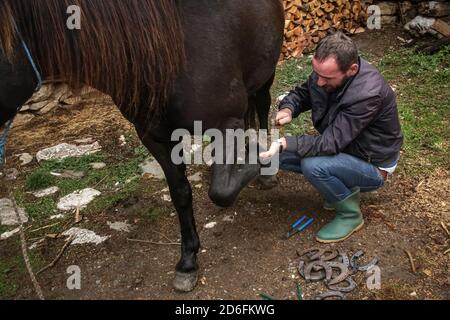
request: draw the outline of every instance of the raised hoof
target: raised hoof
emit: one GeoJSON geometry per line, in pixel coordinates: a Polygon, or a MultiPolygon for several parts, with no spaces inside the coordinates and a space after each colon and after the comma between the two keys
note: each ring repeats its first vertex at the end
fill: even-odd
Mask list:
{"type": "Polygon", "coordinates": [[[191,292],[195,287],[197,283],[198,279],[198,271],[193,272],[189,273],[176,272],[176,274],[175,278],[173,282],[173,285],[176,291],[183,292],[188,293],[186,292],[191,292]]]}
{"type": "Polygon", "coordinates": [[[277,185],[278,187],[278,180],[276,175],[268,176],[264,176],[260,175],[256,180],[262,190],[269,190],[275,188],[277,185]]]}

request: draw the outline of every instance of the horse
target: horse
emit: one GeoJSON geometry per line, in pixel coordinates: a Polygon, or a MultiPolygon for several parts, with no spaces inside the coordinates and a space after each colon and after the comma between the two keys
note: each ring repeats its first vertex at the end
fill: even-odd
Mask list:
{"type": "MultiPolygon", "coordinates": [[[[38,82],[37,71],[46,79],[62,79],[76,90],[86,84],[110,95],[125,118],[133,124],[143,144],[159,163],[164,171],[174,206],[178,214],[181,234],[181,257],[177,264],[173,286],[177,291],[188,292],[194,289],[198,281],[199,265],[197,258],[200,242],[196,228],[192,205],[192,190],[186,175],[186,165],[171,162],[171,152],[176,144],[171,138],[171,133],[179,127],[193,132],[195,121],[201,121],[203,130],[245,129],[248,119],[259,117],[260,128],[267,128],[271,101],[270,92],[283,41],[284,13],[282,0],[107,0],[1,0],[0,6],[0,128],[12,119],[18,110],[32,95],[38,82]],[[67,28],[68,6],[78,6],[80,14],[80,28],[67,28]]],[[[224,164],[216,161],[211,168],[209,196],[214,203],[222,207],[232,206],[241,190],[259,175],[261,164],[224,164]]]]}

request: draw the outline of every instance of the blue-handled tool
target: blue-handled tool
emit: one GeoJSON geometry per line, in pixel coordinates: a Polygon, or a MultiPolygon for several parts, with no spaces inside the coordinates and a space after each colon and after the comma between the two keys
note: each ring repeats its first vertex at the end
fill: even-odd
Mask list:
{"type": "Polygon", "coordinates": [[[294,235],[300,232],[301,232],[311,225],[314,221],[314,218],[312,218],[308,219],[305,223],[303,223],[308,217],[305,215],[304,215],[292,225],[290,230],[288,231],[287,236],[288,239],[294,235]]]}

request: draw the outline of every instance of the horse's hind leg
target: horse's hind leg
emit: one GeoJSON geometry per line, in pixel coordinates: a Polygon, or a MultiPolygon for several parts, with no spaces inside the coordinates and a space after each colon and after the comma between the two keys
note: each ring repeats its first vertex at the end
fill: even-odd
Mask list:
{"type": "MultiPolygon", "coordinates": [[[[269,123],[269,117],[270,109],[272,101],[270,91],[272,85],[274,81],[275,73],[268,82],[260,89],[257,92],[254,100],[256,104],[256,108],[258,116],[261,130],[262,129],[268,130],[269,128],[268,121],[269,123]]],[[[269,189],[273,188],[278,185],[278,183],[276,175],[270,176],[262,176],[262,175],[258,177],[257,181],[261,186],[262,189],[269,189]]]]}
{"type": "Polygon", "coordinates": [[[268,129],[269,117],[270,110],[271,104],[271,97],[270,90],[275,78],[275,73],[271,78],[262,88],[258,90],[255,96],[254,101],[256,105],[256,109],[260,125],[260,129],[268,129]]]}
{"type": "Polygon", "coordinates": [[[198,280],[198,270],[197,255],[200,244],[198,235],[196,229],[192,205],[192,190],[189,182],[186,176],[186,167],[184,164],[178,165],[173,164],[171,157],[171,152],[173,148],[173,144],[159,143],[145,135],[141,138],[144,144],[159,163],[164,171],[171,195],[172,200],[178,214],[182,239],[181,258],[176,267],[176,276],[173,284],[176,290],[183,292],[188,292],[193,290],[198,280]]]}

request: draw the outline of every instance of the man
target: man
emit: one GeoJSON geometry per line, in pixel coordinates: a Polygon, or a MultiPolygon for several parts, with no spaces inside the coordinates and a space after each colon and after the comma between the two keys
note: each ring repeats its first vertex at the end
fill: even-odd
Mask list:
{"type": "MultiPolygon", "coordinates": [[[[336,218],[319,230],[316,238],[319,242],[328,243],[343,241],[362,228],[364,222],[360,207],[360,192],[369,192],[382,187],[388,175],[393,174],[398,163],[403,140],[394,92],[378,71],[366,61],[358,56],[358,49],[351,39],[339,31],[321,41],[312,60],[313,72],[304,84],[295,88],[281,101],[276,120],[279,126],[286,125],[303,112],[312,110],[312,121],[319,134],[315,136],[307,135],[279,139],[282,151],[280,155],[280,169],[302,173],[306,178],[326,199],[325,208],[336,211],[336,218]]],[[[273,156],[273,150],[260,155],[265,158],[273,156]]]]}

